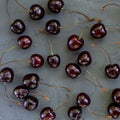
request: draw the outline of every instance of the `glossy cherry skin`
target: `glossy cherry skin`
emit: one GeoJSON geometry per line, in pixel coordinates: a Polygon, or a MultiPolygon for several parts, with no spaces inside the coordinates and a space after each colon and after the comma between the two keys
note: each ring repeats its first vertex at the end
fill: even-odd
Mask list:
{"type": "Polygon", "coordinates": [[[84,45],[84,41],[83,38],[79,38],[79,36],[77,35],[72,35],[68,38],[67,45],[69,49],[69,50],[74,51],[80,50],[83,46],[84,45]]]}
{"type": "Polygon", "coordinates": [[[35,4],[31,6],[29,14],[31,19],[35,20],[39,20],[43,18],[45,14],[45,11],[43,7],[37,4],[35,4]]]}
{"type": "Polygon", "coordinates": [[[118,104],[114,103],[113,103],[109,105],[108,108],[108,113],[113,119],[117,119],[120,115],[120,106],[118,104]]]}
{"type": "Polygon", "coordinates": [[[18,38],[18,45],[21,47],[19,48],[25,49],[29,48],[32,44],[32,40],[29,36],[25,35],[21,36],[18,38]]]}
{"type": "Polygon", "coordinates": [[[0,82],[4,82],[11,83],[13,81],[14,77],[14,73],[12,69],[7,67],[5,68],[3,68],[0,72],[0,82]]]}
{"type": "Polygon", "coordinates": [[[88,66],[92,63],[92,59],[91,55],[88,51],[84,51],[80,53],[77,59],[79,65],[84,66],[88,66]]]}
{"type": "Polygon", "coordinates": [[[80,108],[85,108],[89,106],[91,102],[91,100],[89,96],[85,93],[82,93],[78,94],[76,101],[78,106],[82,107],[80,108]]]}
{"type": "Polygon", "coordinates": [[[38,83],[40,79],[38,75],[34,73],[30,73],[32,74],[28,74],[23,77],[23,84],[29,89],[36,89],[37,88],[39,83],[38,83]]]}
{"type": "Polygon", "coordinates": [[[68,117],[72,120],[81,120],[82,115],[82,111],[81,107],[77,106],[73,106],[69,108],[68,113],[68,117]]]}
{"type": "Polygon", "coordinates": [[[19,86],[17,86],[14,90],[13,92],[15,96],[16,97],[22,99],[28,96],[29,92],[28,88],[26,86],[22,85],[19,86]]]}
{"type": "Polygon", "coordinates": [[[41,120],[55,120],[56,116],[56,114],[52,108],[48,107],[45,108],[41,111],[40,116],[41,120]]]}
{"type": "Polygon", "coordinates": [[[55,68],[59,67],[60,63],[60,56],[57,54],[53,54],[55,55],[49,55],[47,58],[47,62],[50,67],[55,68]]]}
{"type": "Polygon", "coordinates": [[[38,99],[36,97],[30,96],[28,96],[24,99],[23,104],[24,108],[29,111],[31,111],[35,110],[38,106],[38,99]]]}
{"type": "Polygon", "coordinates": [[[37,54],[33,54],[30,59],[31,61],[31,66],[34,68],[38,68],[42,67],[44,63],[44,59],[41,55],[37,54]]]}
{"type": "Polygon", "coordinates": [[[98,24],[93,25],[90,32],[91,32],[92,37],[95,38],[100,39],[105,37],[107,33],[107,31],[104,25],[105,24],[100,23],[96,23],[98,24]]]}
{"type": "Polygon", "coordinates": [[[114,89],[112,93],[112,97],[113,101],[120,105],[120,88],[115,88],[117,89],[114,89]]]}
{"type": "Polygon", "coordinates": [[[25,30],[26,29],[25,25],[23,21],[19,19],[15,20],[11,25],[10,28],[13,33],[18,34],[22,34],[25,30]]]}
{"type": "Polygon", "coordinates": [[[63,8],[64,4],[63,0],[49,0],[48,3],[48,7],[51,12],[56,13],[60,13],[61,9],[63,8]]]}
{"type": "Polygon", "coordinates": [[[105,67],[105,72],[108,78],[113,79],[115,79],[119,77],[120,73],[120,68],[118,64],[110,64],[105,67]]]}
{"type": "Polygon", "coordinates": [[[61,25],[60,22],[57,20],[54,19],[49,21],[46,23],[46,31],[51,34],[55,35],[60,33],[61,27],[60,29],[61,25]]]}
{"type": "Polygon", "coordinates": [[[80,76],[81,70],[80,68],[77,64],[73,63],[69,63],[65,68],[66,73],[69,77],[73,78],[73,79],[78,77],[79,74],[80,76]]]}

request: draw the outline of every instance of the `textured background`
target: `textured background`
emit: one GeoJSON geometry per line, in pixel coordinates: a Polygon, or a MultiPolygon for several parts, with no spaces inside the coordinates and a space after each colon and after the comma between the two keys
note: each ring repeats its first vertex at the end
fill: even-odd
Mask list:
{"type": "MultiPolygon", "coordinates": [[[[38,73],[42,79],[42,81],[47,83],[67,86],[73,89],[73,91],[70,97],[65,106],[56,112],[57,116],[56,120],[69,120],[67,116],[67,111],[69,107],[76,104],[75,101],[77,94],[81,92],[85,92],[89,94],[92,100],[90,107],[93,110],[106,116],[107,114],[106,110],[108,105],[111,101],[111,91],[115,88],[120,87],[120,83],[119,78],[115,80],[110,80],[105,77],[104,72],[104,66],[108,63],[108,59],[105,57],[101,51],[90,47],[89,44],[92,43],[103,45],[107,49],[111,56],[113,62],[120,64],[120,46],[114,43],[120,41],[120,35],[119,31],[108,31],[107,36],[103,39],[97,40],[91,39],[89,32],[90,27],[95,23],[93,22],[86,22],[84,17],[74,14],[70,14],[69,12],[63,11],[59,14],[54,14],[48,11],[46,4],[47,4],[47,0],[20,0],[28,9],[32,4],[37,3],[41,4],[45,7],[46,15],[44,19],[40,21],[34,21],[30,20],[27,12],[16,4],[14,0],[10,0],[9,7],[9,11],[13,19],[19,18],[23,20],[28,28],[24,34],[30,35],[33,39],[33,45],[27,50],[22,50],[18,48],[6,54],[2,62],[8,61],[12,59],[28,59],[34,53],[38,53],[44,56],[45,60],[50,53],[47,42],[46,38],[43,33],[39,33],[38,30],[40,28],[44,28],[46,22],[49,20],[54,18],[60,20],[62,26],[68,25],[72,25],[79,22],[82,24],[78,26],[74,26],[69,29],[62,29],[60,34],[56,36],[49,36],[53,46],[54,53],[60,54],[62,60],[61,63],[62,65],[57,69],[51,69],[46,63],[42,68],[38,69],[34,69],[30,67],[28,63],[14,63],[7,65],[13,69],[15,73],[15,78],[13,83],[7,85],[7,89],[11,97],[14,97],[12,93],[14,87],[22,83],[22,78],[25,74],[33,72],[38,73]],[[66,76],[64,69],[65,65],[70,62],[76,62],[76,58],[80,51],[75,53],[69,51],[66,46],[67,39],[70,35],[75,33],[78,34],[86,27],[88,28],[85,31],[84,38],[86,42],[82,50],[89,50],[92,55],[93,59],[93,63],[87,70],[91,71],[99,80],[109,91],[106,93],[101,92],[101,90],[83,79],[79,75],[78,79],[71,79],[66,76]]],[[[0,120],[40,120],[39,114],[42,108],[49,106],[54,109],[65,101],[66,97],[66,91],[65,90],[50,88],[40,85],[38,89],[43,89],[50,97],[51,101],[48,102],[41,98],[39,98],[39,106],[36,111],[31,112],[24,110],[23,106],[18,106],[13,103],[5,97],[4,92],[3,83],[0,83],[0,120]]],[[[113,0],[65,0],[65,8],[69,8],[83,12],[91,16],[98,18],[102,18],[104,24],[109,28],[110,26],[114,27],[119,26],[120,20],[119,22],[120,16],[120,8],[115,7],[111,7],[107,8],[105,12],[101,12],[101,6],[108,2],[110,2],[113,0]]],[[[0,0],[0,52],[2,55],[2,51],[7,49],[17,44],[17,40],[18,36],[12,33],[9,28],[10,24],[6,11],[6,0],[0,0]]],[[[84,110],[83,117],[87,120],[102,120],[104,119],[92,115],[86,110],[84,110]]],[[[114,0],[114,2],[120,4],[120,0],[114,0]]],[[[84,75],[92,80],[85,72],[84,75]]],[[[2,66],[1,70],[4,66],[2,66]]]]}

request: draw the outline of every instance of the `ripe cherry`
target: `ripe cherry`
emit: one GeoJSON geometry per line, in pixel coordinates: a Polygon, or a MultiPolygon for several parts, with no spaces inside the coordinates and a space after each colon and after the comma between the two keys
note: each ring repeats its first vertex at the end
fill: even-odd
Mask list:
{"type": "Polygon", "coordinates": [[[118,104],[114,103],[113,103],[109,105],[108,108],[108,113],[113,119],[117,119],[120,115],[120,106],[118,104]]]}
{"type": "Polygon", "coordinates": [[[48,107],[45,108],[41,111],[40,116],[41,120],[55,120],[56,116],[56,114],[52,108],[48,107]]]}
{"type": "Polygon", "coordinates": [[[30,59],[31,61],[31,65],[33,68],[37,68],[42,67],[44,63],[44,59],[41,55],[37,54],[33,54],[30,59]]]}
{"type": "Polygon", "coordinates": [[[50,67],[55,68],[59,67],[60,63],[60,56],[57,54],[52,54],[54,55],[49,55],[47,58],[47,62],[50,67]]]}
{"type": "Polygon", "coordinates": [[[57,20],[54,19],[49,21],[46,23],[46,31],[51,34],[55,35],[60,33],[61,27],[60,29],[61,25],[60,22],[57,20]]]}
{"type": "Polygon", "coordinates": [[[31,96],[27,96],[24,100],[23,105],[26,110],[31,111],[35,110],[38,106],[38,99],[35,97],[31,96]]]}
{"type": "Polygon", "coordinates": [[[112,98],[114,102],[120,105],[120,88],[117,88],[113,90],[112,94],[112,98]]]}
{"type": "Polygon", "coordinates": [[[73,78],[73,79],[78,77],[79,74],[80,76],[81,70],[80,68],[77,64],[73,63],[69,63],[65,68],[66,73],[69,77],[73,78]]]}
{"type": "Polygon", "coordinates": [[[82,111],[81,107],[77,106],[73,106],[69,108],[68,113],[68,117],[72,120],[80,120],[82,116],[82,111]]]}
{"type": "Polygon", "coordinates": [[[41,5],[35,4],[31,6],[29,14],[31,19],[35,20],[39,20],[43,18],[45,14],[45,10],[44,9],[41,5]]]}
{"type": "Polygon", "coordinates": [[[40,79],[38,75],[33,73],[29,74],[28,74],[23,77],[23,83],[27,88],[32,89],[36,89],[38,87],[38,83],[40,79]]]}
{"type": "Polygon", "coordinates": [[[28,96],[29,92],[28,88],[26,86],[22,85],[19,86],[17,86],[14,90],[13,92],[15,96],[16,97],[22,99],[28,96]]]}
{"type": "Polygon", "coordinates": [[[82,93],[78,94],[76,101],[78,106],[82,107],[80,108],[85,108],[89,106],[91,102],[91,100],[89,96],[87,96],[89,95],[85,93],[82,93]]]}
{"type": "Polygon", "coordinates": [[[87,51],[84,51],[80,53],[77,59],[79,65],[80,64],[82,66],[87,66],[91,64],[92,60],[91,54],[87,51]]]}
{"type": "Polygon", "coordinates": [[[25,35],[21,36],[18,38],[18,45],[21,47],[19,48],[25,49],[29,48],[32,44],[32,40],[29,36],[25,35]]]}
{"type": "Polygon", "coordinates": [[[24,22],[22,20],[18,19],[17,19],[11,24],[10,28],[13,33],[18,34],[22,34],[25,30],[26,29],[25,26],[24,22]]]}
{"type": "Polygon", "coordinates": [[[76,51],[81,49],[83,47],[84,43],[84,42],[83,38],[82,38],[77,35],[71,35],[68,39],[67,44],[68,48],[72,51],[76,51]]]}
{"type": "Polygon", "coordinates": [[[108,78],[113,79],[115,79],[119,77],[120,73],[120,68],[118,64],[110,64],[105,67],[105,72],[108,78]]]}
{"type": "Polygon", "coordinates": [[[63,8],[64,4],[63,0],[49,0],[48,3],[48,7],[51,12],[56,13],[60,13],[61,9],[63,8]]]}
{"type": "Polygon", "coordinates": [[[96,23],[98,24],[93,25],[90,31],[93,38],[95,38],[100,39],[105,37],[107,33],[107,31],[104,25],[105,24],[100,23],[96,23]]]}
{"type": "Polygon", "coordinates": [[[4,82],[11,83],[13,81],[14,77],[14,73],[12,69],[7,67],[5,68],[3,68],[0,72],[0,82],[4,82]]]}

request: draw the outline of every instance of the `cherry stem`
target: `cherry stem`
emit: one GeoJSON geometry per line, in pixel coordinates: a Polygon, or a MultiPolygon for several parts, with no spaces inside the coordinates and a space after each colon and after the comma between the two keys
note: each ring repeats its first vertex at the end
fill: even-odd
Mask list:
{"type": "Polygon", "coordinates": [[[49,87],[56,88],[62,88],[68,91],[68,92],[72,92],[72,90],[68,88],[63,86],[51,85],[46,83],[40,82],[38,83],[49,87]]]}
{"type": "Polygon", "coordinates": [[[13,20],[11,16],[10,15],[8,7],[9,1],[10,0],[7,0],[6,7],[8,17],[11,23],[13,23],[13,20]]]}
{"type": "Polygon", "coordinates": [[[22,4],[17,0],[15,0],[17,4],[27,11],[30,12],[32,12],[30,10],[23,6],[23,4],[22,4]]]}
{"type": "Polygon", "coordinates": [[[107,50],[103,47],[99,45],[91,44],[92,47],[98,47],[102,49],[108,58],[108,59],[110,63],[111,65],[112,63],[112,61],[110,56],[107,50]]]}
{"type": "Polygon", "coordinates": [[[4,86],[5,96],[14,103],[18,105],[22,105],[22,102],[18,101],[17,101],[14,99],[8,96],[7,92],[6,83],[7,82],[4,82],[4,86]]]}
{"type": "Polygon", "coordinates": [[[66,100],[65,101],[63,104],[54,109],[54,111],[56,111],[63,107],[67,102],[69,98],[69,95],[67,93],[66,95],[68,99],[66,100]]]}
{"type": "Polygon", "coordinates": [[[109,3],[105,5],[102,7],[103,12],[104,11],[106,7],[111,6],[113,6],[120,7],[120,5],[119,5],[115,3],[109,3]]]}
{"type": "Polygon", "coordinates": [[[83,13],[79,11],[68,9],[64,9],[63,7],[63,10],[67,10],[66,11],[75,13],[83,16],[89,21],[94,21],[95,19],[91,17],[90,17],[83,13]]]}
{"type": "Polygon", "coordinates": [[[4,51],[3,52],[0,58],[0,65],[3,58],[6,53],[15,49],[16,48],[17,48],[16,44],[15,46],[13,46],[8,49],[4,51]]]}
{"type": "Polygon", "coordinates": [[[83,37],[84,33],[83,31],[79,36],[78,40],[79,40],[83,37]]]}

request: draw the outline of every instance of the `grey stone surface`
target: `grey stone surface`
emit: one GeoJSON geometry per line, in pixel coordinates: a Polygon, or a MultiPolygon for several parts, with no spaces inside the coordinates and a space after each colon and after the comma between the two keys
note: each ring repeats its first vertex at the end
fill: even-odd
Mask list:
{"type": "MultiPolygon", "coordinates": [[[[51,19],[55,18],[60,20],[63,27],[64,26],[69,25],[74,26],[68,29],[62,29],[60,34],[56,36],[49,35],[49,39],[50,39],[53,46],[54,53],[60,54],[62,60],[61,63],[62,65],[57,69],[51,69],[46,63],[42,68],[38,69],[34,69],[30,67],[28,63],[14,63],[5,66],[13,68],[15,74],[15,78],[13,83],[7,85],[7,89],[10,96],[14,97],[12,93],[14,87],[22,83],[22,78],[25,74],[33,72],[38,73],[42,79],[42,81],[51,84],[66,86],[73,89],[73,91],[65,106],[56,112],[57,116],[56,120],[69,120],[67,116],[67,111],[69,107],[76,104],[76,95],[80,92],[85,92],[89,94],[92,100],[90,108],[97,112],[103,114],[104,116],[108,115],[106,110],[108,105],[111,101],[111,91],[115,88],[120,87],[120,78],[114,80],[110,80],[105,77],[104,72],[104,68],[108,61],[104,55],[101,50],[98,50],[89,46],[90,43],[93,43],[104,46],[107,49],[111,56],[113,63],[116,62],[120,65],[120,45],[117,45],[114,43],[120,41],[120,31],[108,31],[107,36],[103,39],[97,40],[91,39],[89,33],[90,27],[96,22],[85,22],[85,18],[79,15],[78,15],[64,11],[57,15],[52,13],[47,10],[47,0],[39,1],[41,0],[20,0],[28,9],[33,3],[38,3],[43,5],[46,10],[46,15],[44,19],[36,22],[29,19],[28,13],[23,9],[16,4],[14,0],[10,0],[9,7],[9,12],[13,19],[17,19],[18,18],[23,19],[27,27],[25,34],[30,35],[33,39],[33,43],[32,47],[27,50],[22,50],[19,48],[17,48],[13,51],[11,51],[4,56],[3,62],[8,61],[12,59],[29,59],[30,55],[34,53],[38,53],[43,55],[46,61],[47,56],[50,54],[46,37],[45,38],[44,33],[39,33],[37,29],[44,28],[46,22],[51,19]],[[101,92],[101,90],[83,79],[79,75],[79,78],[74,80],[67,77],[64,70],[65,65],[70,62],[76,62],[76,58],[80,51],[75,53],[69,51],[66,46],[67,39],[70,35],[75,33],[78,34],[86,27],[87,27],[84,34],[84,38],[86,42],[84,48],[81,50],[88,50],[92,53],[93,61],[92,65],[87,69],[95,75],[98,79],[109,91],[106,93],[101,92]],[[78,27],[72,25],[79,22],[81,23],[78,27]]],[[[0,83],[0,120],[40,120],[39,114],[43,107],[49,106],[54,109],[65,101],[66,98],[65,94],[68,92],[62,89],[58,89],[50,88],[40,85],[38,89],[43,89],[50,97],[51,101],[49,102],[45,101],[43,98],[39,98],[39,105],[38,109],[32,112],[25,111],[22,106],[18,106],[13,103],[5,97],[3,83],[0,83]]],[[[105,12],[101,12],[101,6],[108,2],[112,2],[113,0],[65,0],[65,8],[68,8],[80,11],[91,16],[98,18],[102,18],[104,24],[109,28],[110,26],[115,27],[119,27],[120,21],[119,22],[120,16],[120,8],[115,7],[111,7],[107,8],[105,12]]],[[[5,50],[17,44],[18,35],[14,35],[9,29],[10,23],[6,11],[6,0],[0,0],[0,55],[5,50]]],[[[103,120],[103,118],[91,115],[87,110],[84,110],[83,117],[87,120],[103,120]]],[[[114,0],[115,4],[116,3],[120,4],[120,0],[114,0]]],[[[85,76],[92,80],[89,76],[84,73],[85,76]]],[[[1,70],[4,66],[2,66],[1,70]]]]}

